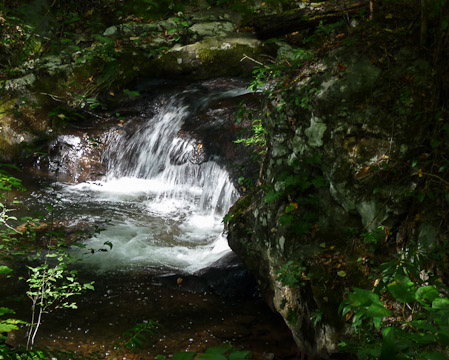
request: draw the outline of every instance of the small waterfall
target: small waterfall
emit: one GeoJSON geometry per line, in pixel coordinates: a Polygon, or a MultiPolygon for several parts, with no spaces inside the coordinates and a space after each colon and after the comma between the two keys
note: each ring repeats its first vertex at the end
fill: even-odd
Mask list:
{"type": "MultiPolygon", "coordinates": [[[[202,141],[182,131],[182,125],[199,111],[206,109],[211,101],[235,97],[247,93],[246,88],[235,88],[206,92],[196,88],[185,90],[156,107],[157,111],[143,111],[142,115],[103,135],[103,148],[102,162],[107,169],[103,180],[61,185],[61,192],[65,204],[77,203],[76,207],[70,208],[66,206],[65,210],[72,219],[86,219],[95,224],[109,219],[104,231],[85,241],[86,248],[93,251],[93,255],[81,256],[84,264],[98,270],[149,269],[162,272],[173,271],[193,272],[207,266],[230,251],[223,233],[222,217],[239,196],[225,168],[208,158],[202,141]],[[112,248],[106,252],[94,250],[105,249],[104,242],[112,243],[112,248]]],[[[86,249],[73,249],[74,254],[86,254],[86,249]]],[[[73,146],[74,151],[80,151],[78,146],[73,146]]]]}
{"type": "MultiPolygon", "coordinates": [[[[175,97],[160,109],[160,112],[139,127],[133,129],[133,133],[129,134],[126,130],[111,132],[106,139],[107,148],[105,158],[108,165],[108,171],[106,181],[112,181],[123,178],[151,179],[160,183],[158,198],[153,201],[173,199],[187,200],[200,194],[199,204],[202,211],[223,213],[227,211],[238,195],[230,180],[226,170],[213,161],[204,161],[204,149],[199,140],[179,134],[181,127],[186,119],[193,114],[190,107],[185,103],[187,93],[175,97]]],[[[241,94],[242,90],[210,95],[199,100],[200,108],[207,105],[208,100],[215,99],[219,96],[229,96],[241,94]]]]}

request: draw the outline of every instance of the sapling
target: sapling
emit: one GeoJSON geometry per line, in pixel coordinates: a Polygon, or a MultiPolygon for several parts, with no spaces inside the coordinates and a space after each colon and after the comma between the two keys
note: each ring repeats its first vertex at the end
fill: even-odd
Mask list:
{"type": "Polygon", "coordinates": [[[27,266],[30,271],[27,281],[29,288],[26,294],[32,300],[32,311],[30,327],[27,336],[27,349],[32,348],[38,331],[42,321],[43,314],[53,311],[59,308],[66,308],[77,309],[76,302],[68,301],[71,296],[81,294],[88,290],[94,290],[93,282],[82,284],[77,280],[77,270],[69,270],[69,265],[72,261],[71,257],[59,246],[53,246],[50,250],[44,257],[44,263],[35,267],[27,266]],[[56,262],[53,266],[52,263],[51,258],[55,258],[56,262]]]}

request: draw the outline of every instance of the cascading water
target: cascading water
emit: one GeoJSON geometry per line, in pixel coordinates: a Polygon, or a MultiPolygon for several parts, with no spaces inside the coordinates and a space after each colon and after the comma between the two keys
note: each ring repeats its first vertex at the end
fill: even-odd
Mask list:
{"type": "MultiPolygon", "coordinates": [[[[223,233],[222,217],[239,195],[225,169],[212,160],[207,160],[200,140],[188,136],[180,130],[184,122],[197,111],[205,108],[210,101],[238,96],[246,92],[244,88],[202,94],[198,89],[186,90],[159,107],[156,115],[133,121],[123,127],[108,132],[104,137],[104,149],[103,160],[108,168],[103,180],[62,186],[63,203],[75,202],[79,205],[68,214],[79,221],[100,222],[110,220],[103,231],[85,242],[86,248],[94,250],[105,249],[105,241],[113,246],[107,252],[101,251],[82,257],[83,263],[100,270],[108,270],[134,268],[150,268],[155,271],[174,271],[193,272],[209,265],[230,251],[223,233]]],[[[86,253],[85,249],[73,249],[74,253],[86,253]]],[[[72,146],[75,156],[80,152],[72,146]]]]}

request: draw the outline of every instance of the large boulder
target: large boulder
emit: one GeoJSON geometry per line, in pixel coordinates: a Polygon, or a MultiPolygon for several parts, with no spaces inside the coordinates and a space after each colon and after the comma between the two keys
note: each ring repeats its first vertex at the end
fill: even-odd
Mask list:
{"type": "Polygon", "coordinates": [[[260,179],[262,186],[239,200],[229,213],[229,244],[256,277],[267,300],[285,319],[300,349],[314,358],[331,358],[337,351],[338,337],[345,331],[343,320],[338,313],[338,307],[350,286],[365,286],[368,264],[375,255],[370,247],[365,247],[354,234],[377,234],[378,247],[383,247],[384,254],[395,250],[406,234],[411,235],[409,240],[424,244],[428,249],[436,246],[438,237],[448,239],[441,231],[436,237],[438,225],[432,215],[420,224],[410,223],[418,211],[411,206],[417,200],[411,195],[420,180],[411,165],[421,152],[433,123],[415,115],[416,109],[425,108],[431,82],[430,65],[409,48],[397,49],[392,57],[396,61],[387,65],[371,48],[364,52],[359,49],[335,48],[319,60],[307,60],[301,68],[275,88],[264,109],[263,125],[269,135],[266,155],[263,160],[260,179]],[[410,227],[419,227],[411,232],[410,227]]]}

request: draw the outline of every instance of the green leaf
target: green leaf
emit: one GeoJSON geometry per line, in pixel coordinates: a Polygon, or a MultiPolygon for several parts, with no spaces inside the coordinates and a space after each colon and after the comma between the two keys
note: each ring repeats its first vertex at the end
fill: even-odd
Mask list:
{"type": "Polygon", "coordinates": [[[14,310],[4,307],[0,307],[0,316],[7,314],[13,314],[15,313],[14,310]]]}
{"type": "Polygon", "coordinates": [[[172,360],[192,360],[195,358],[196,354],[195,352],[178,352],[173,356],[172,360]]]}
{"type": "Polygon", "coordinates": [[[97,41],[108,44],[112,43],[112,40],[103,36],[99,35],[93,35],[93,36],[97,41]]]}
{"type": "Polygon", "coordinates": [[[281,196],[281,194],[280,192],[276,192],[272,190],[268,192],[264,197],[265,202],[270,203],[274,201],[281,196]]]}
{"type": "Polygon", "coordinates": [[[108,241],[106,241],[105,240],[104,245],[109,246],[110,250],[111,250],[113,246],[112,242],[108,241]]]}
{"type": "Polygon", "coordinates": [[[291,224],[293,220],[293,215],[285,214],[283,214],[279,219],[280,224],[283,226],[287,226],[291,224]]]}
{"type": "Polygon", "coordinates": [[[413,343],[421,345],[428,345],[434,343],[435,343],[435,336],[434,334],[426,333],[410,333],[406,335],[409,341],[410,339],[413,343]]]}
{"type": "Polygon", "coordinates": [[[197,357],[200,359],[207,360],[227,360],[226,356],[223,355],[219,353],[207,353],[207,352],[197,357]]]}
{"type": "Polygon", "coordinates": [[[310,232],[310,224],[308,221],[300,220],[298,222],[297,221],[293,227],[293,231],[298,235],[302,235],[310,232]]]}
{"type": "Polygon", "coordinates": [[[347,273],[345,271],[341,270],[342,271],[338,271],[337,274],[338,276],[343,278],[347,276],[347,273]]]}
{"type": "Polygon", "coordinates": [[[413,289],[413,284],[407,276],[397,275],[396,281],[387,285],[388,291],[393,295],[396,300],[404,303],[413,302],[415,299],[415,292],[413,289]]]}
{"type": "Polygon", "coordinates": [[[422,300],[426,300],[431,303],[433,300],[439,297],[439,292],[434,286],[428,285],[430,286],[424,286],[419,288],[416,292],[416,300],[422,302],[422,300]]]}
{"type": "Polygon", "coordinates": [[[0,274],[7,274],[12,272],[13,270],[7,266],[3,265],[1,265],[0,268],[0,274]]]}
{"type": "Polygon", "coordinates": [[[441,326],[439,330],[438,331],[437,336],[439,343],[445,346],[449,346],[449,327],[447,326],[441,326]]]}
{"type": "Polygon", "coordinates": [[[223,354],[229,351],[229,348],[225,347],[209,347],[206,351],[205,353],[208,354],[223,354]]]}
{"type": "Polygon", "coordinates": [[[445,354],[434,352],[430,353],[424,352],[426,353],[422,353],[419,357],[420,360],[447,360],[447,358],[445,354]]]}
{"type": "Polygon", "coordinates": [[[232,352],[229,356],[229,360],[241,360],[248,359],[251,353],[250,351],[240,351],[236,352],[232,352]]]}
{"type": "Polygon", "coordinates": [[[380,318],[391,315],[391,311],[386,308],[385,307],[384,305],[376,304],[372,304],[368,307],[366,315],[370,317],[380,317],[380,318]]]}
{"type": "Polygon", "coordinates": [[[142,95],[137,91],[131,91],[127,89],[124,89],[123,92],[124,93],[129,96],[133,97],[137,97],[142,95]]]}
{"type": "Polygon", "coordinates": [[[431,142],[430,143],[432,148],[437,148],[442,142],[441,140],[435,139],[431,139],[431,142]]]}
{"type": "Polygon", "coordinates": [[[417,195],[416,195],[419,202],[420,203],[422,203],[424,200],[426,196],[427,195],[423,192],[418,192],[417,195]]]}
{"type": "Polygon", "coordinates": [[[12,331],[17,330],[19,329],[17,325],[6,321],[5,322],[1,321],[0,324],[0,333],[8,332],[12,331]]]}
{"type": "Polygon", "coordinates": [[[94,287],[92,283],[86,283],[85,285],[84,283],[84,288],[91,290],[94,290],[94,287]]]}
{"type": "Polygon", "coordinates": [[[358,288],[354,288],[353,293],[349,294],[348,299],[349,303],[353,306],[360,307],[368,307],[372,304],[376,304],[383,305],[383,304],[380,300],[378,295],[370,291],[363,289],[358,288]]]}
{"type": "Polygon", "coordinates": [[[373,317],[372,320],[374,325],[377,330],[379,330],[382,323],[382,317],[373,317]]]}
{"type": "Polygon", "coordinates": [[[432,308],[434,309],[441,310],[445,310],[449,311],[449,299],[447,298],[437,298],[432,301],[432,308]]]}
{"type": "Polygon", "coordinates": [[[410,325],[414,327],[419,330],[429,331],[434,333],[435,332],[436,332],[437,327],[433,325],[427,320],[415,320],[410,322],[410,325]]]}

